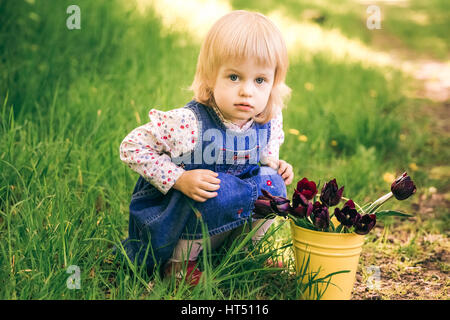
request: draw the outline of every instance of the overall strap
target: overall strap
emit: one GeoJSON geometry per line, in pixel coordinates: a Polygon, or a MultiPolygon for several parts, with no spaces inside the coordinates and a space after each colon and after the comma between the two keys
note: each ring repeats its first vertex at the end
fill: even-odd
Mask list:
{"type": "MultiPolygon", "coordinates": [[[[203,141],[204,133],[209,129],[213,129],[220,130],[223,135],[224,148],[226,148],[225,144],[227,135],[227,129],[216,113],[212,108],[205,105],[194,100],[192,100],[184,107],[191,110],[197,118],[199,131],[199,140],[195,148],[191,154],[191,164],[198,163],[202,154],[202,152],[210,142],[208,141],[203,141]],[[199,159],[195,159],[196,156],[199,159]]],[[[254,122],[252,126],[247,130],[254,130],[257,138],[256,146],[257,144],[259,151],[262,151],[269,141],[271,134],[271,122],[269,122],[262,124],[254,122]],[[262,140],[262,142],[260,138],[266,138],[262,140]]],[[[234,136],[244,136],[248,134],[248,132],[240,132],[228,131],[234,136]]]]}

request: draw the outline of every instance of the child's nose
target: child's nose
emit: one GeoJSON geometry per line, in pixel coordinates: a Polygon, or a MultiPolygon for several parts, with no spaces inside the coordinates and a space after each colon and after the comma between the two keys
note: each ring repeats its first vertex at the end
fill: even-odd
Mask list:
{"type": "Polygon", "coordinates": [[[252,88],[251,83],[245,82],[243,82],[240,88],[240,95],[243,96],[251,96],[252,94],[252,88]]]}

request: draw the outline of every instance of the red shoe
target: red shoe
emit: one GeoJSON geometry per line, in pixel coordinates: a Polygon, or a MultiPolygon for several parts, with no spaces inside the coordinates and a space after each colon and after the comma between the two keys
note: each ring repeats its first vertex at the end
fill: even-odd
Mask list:
{"type": "Polygon", "coordinates": [[[283,268],[285,267],[283,263],[280,261],[274,262],[276,261],[274,261],[270,258],[266,260],[265,263],[266,266],[276,268],[283,268]]]}
{"type": "Polygon", "coordinates": [[[197,267],[196,261],[188,261],[185,278],[186,282],[192,286],[197,286],[201,277],[202,273],[197,267]]]}
{"type": "Polygon", "coordinates": [[[198,285],[202,272],[197,268],[196,261],[188,261],[186,268],[186,273],[183,277],[182,266],[185,263],[177,262],[173,263],[169,262],[166,267],[164,273],[164,277],[170,277],[171,274],[173,274],[177,280],[182,280],[184,276],[184,278],[187,283],[192,286],[198,285]]]}

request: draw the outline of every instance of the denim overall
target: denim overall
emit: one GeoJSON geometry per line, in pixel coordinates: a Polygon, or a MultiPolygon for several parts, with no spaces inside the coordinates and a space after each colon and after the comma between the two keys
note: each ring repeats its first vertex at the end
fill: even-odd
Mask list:
{"type": "Polygon", "coordinates": [[[129,237],[123,242],[125,250],[132,262],[137,258],[139,264],[143,262],[147,249],[146,267],[150,274],[157,265],[164,265],[171,255],[179,239],[199,239],[203,237],[201,225],[191,206],[195,207],[201,214],[210,236],[239,227],[250,219],[256,199],[262,194],[261,189],[265,189],[273,195],[286,197],[286,188],[282,177],[272,168],[259,165],[260,152],[270,139],[270,122],[263,124],[254,123],[249,129],[242,133],[228,130],[214,111],[209,107],[193,100],[184,107],[193,111],[197,118],[199,126],[199,139],[193,151],[178,158],[172,158],[172,161],[187,170],[206,169],[217,172],[221,187],[216,191],[219,195],[204,202],[196,202],[179,191],[172,188],[165,195],[140,176],[133,192],[130,206],[129,227],[129,237]]]}

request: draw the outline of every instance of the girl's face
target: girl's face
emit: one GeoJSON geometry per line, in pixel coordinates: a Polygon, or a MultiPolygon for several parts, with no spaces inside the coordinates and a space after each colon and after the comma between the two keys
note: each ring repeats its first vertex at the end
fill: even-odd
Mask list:
{"type": "Polygon", "coordinates": [[[257,64],[254,60],[248,59],[243,61],[225,63],[219,69],[213,92],[216,104],[226,119],[241,127],[250,119],[263,111],[266,106],[272,89],[275,72],[275,67],[257,64]]]}

